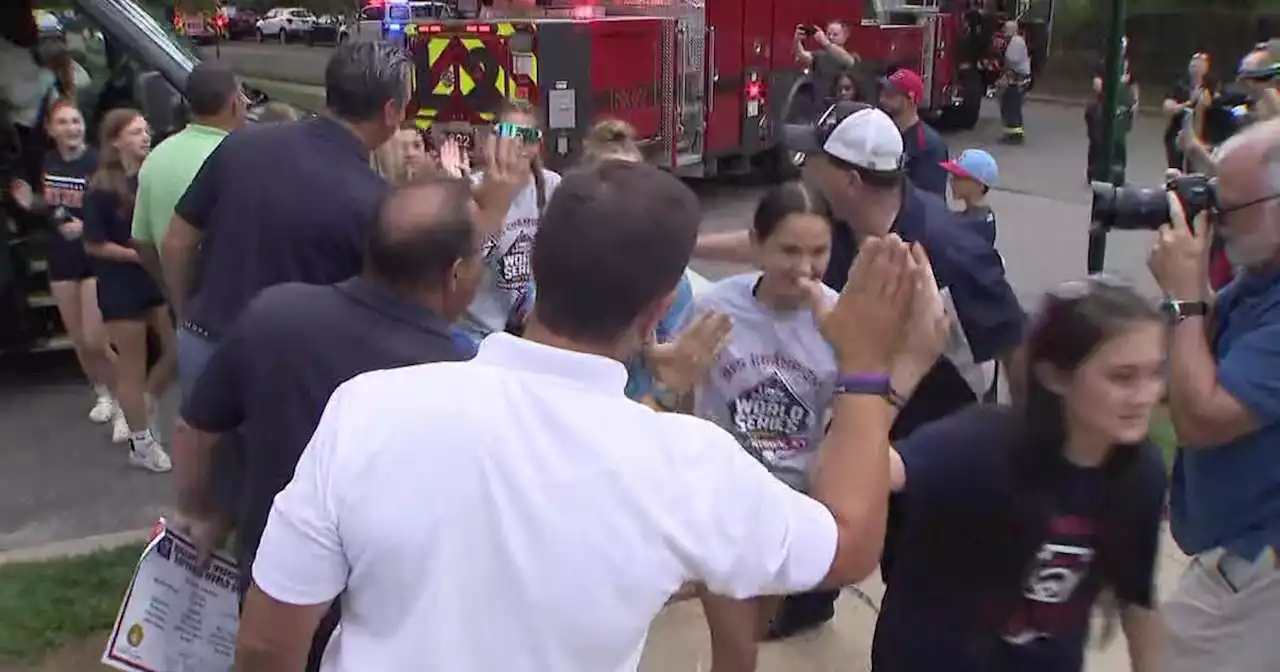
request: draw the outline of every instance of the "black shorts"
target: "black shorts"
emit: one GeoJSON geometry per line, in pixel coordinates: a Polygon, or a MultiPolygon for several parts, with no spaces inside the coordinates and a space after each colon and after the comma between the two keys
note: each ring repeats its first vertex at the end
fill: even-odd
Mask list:
{"type": "MultiPolygon", "coordinates": [[[[93,271],[88,258],[80,241],[55,240],[50,243],[47,255],[48,272],[49,282],[80,281],[94,277],[93,271]]],[[[56,231],[53,235],[57,236],[56,231]]]]}
{"type": "Polygon", "coordinates": [[[98,268],[97,294],[99,307],[104,322],[134,320],[144,320],[154,308],[165,305],[164,296],[145,269],[136,264],[112,264],[111,268],[98,268]]]}

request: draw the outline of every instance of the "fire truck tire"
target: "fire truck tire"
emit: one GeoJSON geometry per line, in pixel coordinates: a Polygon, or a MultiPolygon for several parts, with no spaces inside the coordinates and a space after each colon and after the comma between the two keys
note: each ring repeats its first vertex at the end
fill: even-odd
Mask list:
{"type": "Polygon", "coordinates": [[[969,75],[962,74],[961,91],[962,104],[947,108],[943,113],[940,120],[940,125],[946,130],[970,130],[976,127],[980,118],[982,103],[985,93],[981,77],[975,74],[969,75]]]}

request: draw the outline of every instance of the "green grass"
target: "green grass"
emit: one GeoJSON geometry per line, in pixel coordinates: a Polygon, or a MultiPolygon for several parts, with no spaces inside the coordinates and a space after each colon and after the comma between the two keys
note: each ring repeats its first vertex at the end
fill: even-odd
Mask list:
{"type": "Polygon", "coordinates": [[[1174,459],[1177,447],[1177,437],[1172,423],[1168,416],[1167,408],[1160,407],[1153,419],[1149,433],[1149,438],[1163,453],[1167,468],[1172,469],[1174,459]]]}
{"type": "Polygon", "coordinates": [[[142,549],[135,544],[121,548],[62,560],[39,563],[18,563],[0,566],[0,662],[26,662],[38,660],[59,647],[111,628],[142,549]]]}

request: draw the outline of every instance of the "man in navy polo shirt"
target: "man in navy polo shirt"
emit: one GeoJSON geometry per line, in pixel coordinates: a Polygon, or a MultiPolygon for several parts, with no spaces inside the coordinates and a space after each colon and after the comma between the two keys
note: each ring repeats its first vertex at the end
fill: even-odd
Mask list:
{"type": "MultiPolygon", "coordinates": [[[[226,335],[183,402],[181,416],[191,430],[174,439],[179,505],[176,523],[208,552],[226,532],[226,521],[213,495],[214,447],[220,434],[238,429],[246,458],[246,480],[235,519],[236,553],[244,590],[273,499],[288,483],[332,392],[341,384],[363,372],[421,363],[462,360],[465,356],[450,336],[450,327],[473,297],[481,274],[480,239],[473,219],[476,209],[468,180],[441,179],[404,186],[389,194],[366,238],[363,275],[329,286],[289,283],[268,288],[252,301],[226,335]]],[[[317,638],[312,660],[317,665],[329,631],[317,638]]]]}
{"type": "MultiPolygon", "coordinates": [[[[806,154],[801,179],[821,190],[836,216],[831,257],[823,283],[837,290],[843,288],[860,240],[896,232],[905,241],[921,243],[926,250],[945,298],[957,319],[946,351],[916,390],[895,421],[892,439],[905,437],[921,425],[950,414],[981,399],[988,385],[982,364],[994,360],[1004,361],[1013,397],[1021,394],[1022,370],[1017,363],[1025,317],[1005,277],[1003,265],[994,247],[951,212],[942,198],[919,189],[903,175],[903,138],[895,122],[881,111],[859,103],[839,103],[830,107],[814,126],[788,126],[783,129],[788,150],[806,154]]],[[[831,619],[834,595],[813,594],[789,598],[773,625],[773,636],[786,636],[831,619]]],[[[700,236],[696,252],[701,258],[746,262],[750,257],[749,234],[745,231],[700,236]]],[[[892,535],[886,540],[885,573],[891,579],[892,535]]]]}
{"type": "Polygon", "coordinates": [[[945,141],[937,131],[920,119],[918,107],[924,96],[924,83],[915,72],[903,68],[895,71],[882,82],[878,105],[894,122],[901,132],[904,149],[904,169],[916,188],[946,197],[947,173],[940,165],[949,160],[949,150],[945,141]]]}
{"type": "Polygon", "coordinates": [[[1227,258],[1244,271],[1215,297],[1208,288],[1207,250],[1211,234],[1202,213],[1189,229],[1176,197],[1170,196],[1173,223],[1161,228],[1150,261],[1151,272],[1168,298],[1165,305],[1173,322],[1169,406],[1180,444],[1171,480],[1171,528],[1179,548],[1194,557],[1162,609],[1169,633],[1167,656],[1162,669],[1172,672],[1200,672],[1204,670],[1274,670],[1280,660],[1280,519],[1280,182],[1280,122],[1266,122],[1240,133],[1222,146],[1219,162],[1216,231],[1223,239],[1227,258]]]}

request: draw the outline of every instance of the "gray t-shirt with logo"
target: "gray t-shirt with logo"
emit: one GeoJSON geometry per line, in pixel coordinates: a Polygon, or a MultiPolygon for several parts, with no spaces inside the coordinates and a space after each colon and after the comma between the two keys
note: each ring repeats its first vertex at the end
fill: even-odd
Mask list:
{"type": "MultiPolygon", "coordinates": [[[[532,252],[540,216],[535,184],[532,182],[513,200],[502,229],[483,244],[484,274],[475,297],[458,324],[461,329],[477,340],[491,333],[504,330],[514,307],[518,302],[531,300],[533,291],[532,252]]],[[[562,178],[554,171],[544,170],[545,196],[548,202],[562,178]]],[[[475,174],[472,180],[477,183],[482,179],[482,174],[475,174]]]]}
{"type": "MultiPolygon", "coordinates": [[[[834,352],[818,330],[812,311],[806,307],[782,314],[760,303],[753,294],[761,274],[753,273],[730,277],[715,284],[707,293],[696,296],[681,328],[709,309],[729,316],[734,323],[729,342],[720,352],[707,377],[695,390],[694,414],[729,431],[746,450],[762,462],[776,476],[797,490],[808,490],[808,469],[825,432],[825,420],[837,374],[834,352]]],[[[832,303],[838,294],[824,287],[832,303]]]]}

